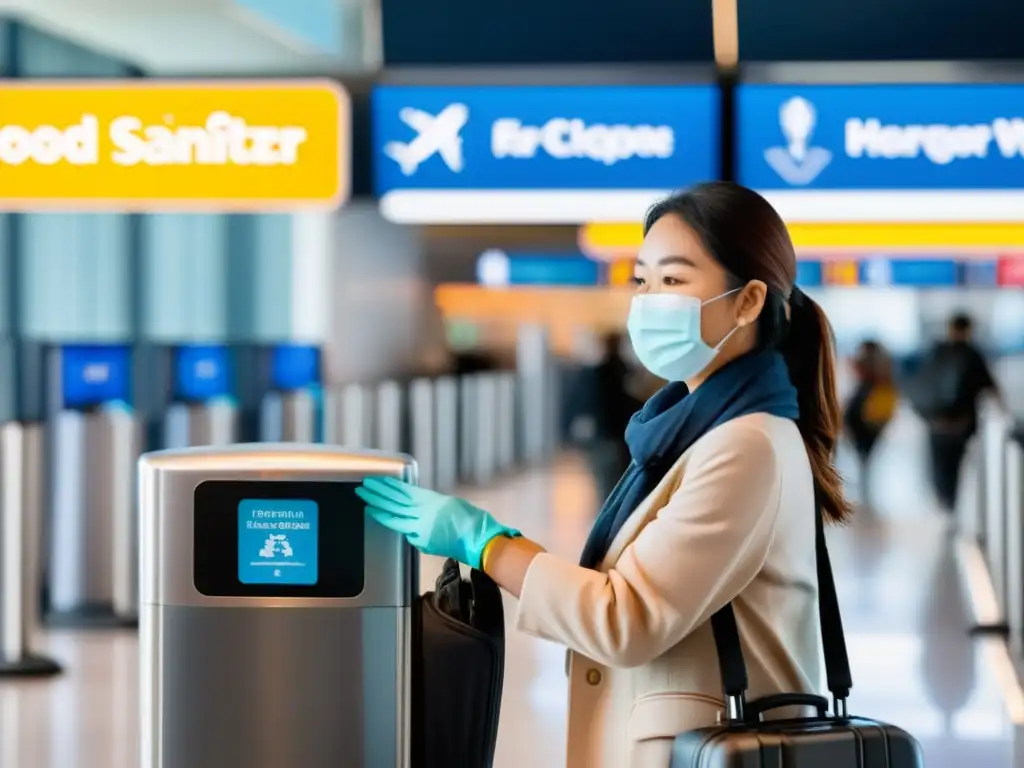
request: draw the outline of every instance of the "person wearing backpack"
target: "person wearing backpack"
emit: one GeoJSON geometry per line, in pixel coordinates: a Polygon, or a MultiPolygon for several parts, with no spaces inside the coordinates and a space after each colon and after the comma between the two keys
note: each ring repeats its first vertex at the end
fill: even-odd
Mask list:
{"type": "Polygon", "coordinates": [[[932,481],[939,501],[945,510],[952,511],[956,504],[961,466],[968,442],[977,430],[980,399],[986,393],[999,397],[998,388],[983,355],[973,342],[973,321],[967,314],[957,313],[948,322],[947,338],[931,349],[908,387],[909,402],[927,423],[932,481]]]}
{"type": "Polygon", "coordinates": [[[857,381],[857,385],[844,410],[844,428],[859,459],[862,498],[867,504],[869,493],[869,467],[874,448],[885,428],[894,416],[898,399],[898,393],[893,381],[890,359],[883,346],[875,340],[866,340],[860,345],[852,362],[857,381]]]}

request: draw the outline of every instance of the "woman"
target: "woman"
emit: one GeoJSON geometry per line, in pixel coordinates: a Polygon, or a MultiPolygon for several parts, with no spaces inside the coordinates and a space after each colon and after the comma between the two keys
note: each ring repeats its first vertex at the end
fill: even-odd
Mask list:
{"type": "Polygon", "coordinates": [[[558,558],[467,502],[388,480],[368,480],[360,492],[372,516],[430,554],[454,557],[489,574],[501,587],[519,598],[518,629],[567,646],[571,650],[568,766],[572,768],[666,768],[675,734],[715,723],[723,709],[722,688],[709,618],[731,600],[740,630],[753,697],[779,692],[818,692],[822,666],[815,564],[815,493],[827,520],[844,521],[850,513],[832,457],[840,425],[830,327],[820,308],[794,287],[795,253],[782,220],[761,196],[737,185],[715,181],[667,199],[649,211],[636,270],[637,288],[627,326],[640,362],[670,383],[648,401],[626,430],[633,462],[602,510],[577,565],[558,558]]]}

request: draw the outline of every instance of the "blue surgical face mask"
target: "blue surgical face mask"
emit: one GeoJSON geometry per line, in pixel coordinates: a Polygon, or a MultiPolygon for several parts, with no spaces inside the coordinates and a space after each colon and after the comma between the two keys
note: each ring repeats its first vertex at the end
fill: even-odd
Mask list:
{"type": "Polygon", "coordinates": [[[673,293],[657,293],[639,294],[633,297],[627,324],[629,335],[638,359],[651,373],[670,382],[687,380],[700,373],[708,367],[722,347],[739,326],[735,327],[714,347],[707,345],[701,337],[701,306],[737,292],[738,288],[704,302],[695,297],[673,293]]]}

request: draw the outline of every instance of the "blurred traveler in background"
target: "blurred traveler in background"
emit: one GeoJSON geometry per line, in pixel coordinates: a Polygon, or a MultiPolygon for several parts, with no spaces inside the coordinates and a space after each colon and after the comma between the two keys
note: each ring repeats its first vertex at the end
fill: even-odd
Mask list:
{"type": "Polygon", "coordinates": [[[859,460],[861,491],[861,497],[865,505],[870,505],[870,490],[869,469],[874,447],[884,430],[895,414],[898,396],[893,380],[891,360],[883,346],[875,340],[866,340],[860,345],[852,361],[856,383],[856,387],[845,408],[844,423],[847,434],[859,460]]]}
{"type": "Polygon", "coordinates": [[[977,429],[980,399],[983,394],[990,393],[998,397],[998,389],[983,355],[973,342],[973,322],[969,316],[961,313],[953,316],[949,321],[946,339],[938,343],[926,356],[917,372],[910,380],[906,388],[911,404],[926,422],[928,429],[932,479],[939,502],[949,512],[956,506],[961,466],[968,442],[977,429]]]}
{"type": "Polygon", "coordinates": [[[630,370],[621,352],[624,339],[621,334],[615,333],[603,337],[603,355],[601,361],[590,369],[586,377],[594,395],[593,409],[594,433],[586,448],[589,463],[595,479],[600,503],[610,496],[616,485],[629,466],[630,456],[625,438],[626,428],[630,419],[642,404],[631,395],[629,389],[630,370]]]}
{"type": "Polygon", "coordinates": [[[577,565],[558,557],[468,502],[393,479],[367,479],[357,491],[371,516],[429,554],[453,558],[485,572],[520,601],[516,621],[519,630],[569,647],[568,768],[667,768],[675,735],[723,721],[723,689],[711,618],[731,605],[746,659],[750,699],[781,693],[818,693],[824,670],[819,621],[816,546],[817,524],[847,521],[852,513],[832,458],[841,424],[831,328],[821,308],[795,286],[795,252],[782,219],[763,197],[733,183],[710,182],[656,204],[647,216],[627,329],[639,362],[668,383],[630,420],[626,435],[633,463],[597,518],[577,565]]]}

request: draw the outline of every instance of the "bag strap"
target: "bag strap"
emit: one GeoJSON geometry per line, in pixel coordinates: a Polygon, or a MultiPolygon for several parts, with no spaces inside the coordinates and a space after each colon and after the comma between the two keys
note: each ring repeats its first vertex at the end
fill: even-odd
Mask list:
{"type": "MultiPolygon", "coordinates": [[[[816,543],[816,560],[819,612],[828,688],[833,697],[833,714],[837,717],[847,717],[847,702],[852,686],[852,679],[839,602],[825,535],[824,520],[820,504],[815,505],[816,543]]],[[[711,622],[728,709],[729,720],[743,720],[748,678],[733,607],[730,602],[712,616],[711,622]]]]}

